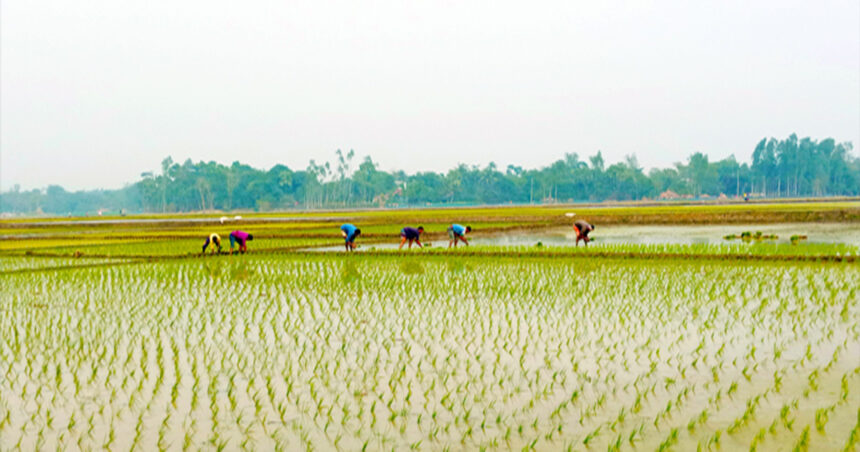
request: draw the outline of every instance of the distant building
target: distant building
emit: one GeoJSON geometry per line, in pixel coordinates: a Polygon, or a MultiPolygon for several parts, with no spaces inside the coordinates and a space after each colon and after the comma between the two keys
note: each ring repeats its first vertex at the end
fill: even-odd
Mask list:
{"type": "Polygon", "coordinates": [[[667,190],[665,191],[659,195],[659,199],[662,200],[670,200],[681,199],[681,196],[677,193],[671,190],[667,190]]]}

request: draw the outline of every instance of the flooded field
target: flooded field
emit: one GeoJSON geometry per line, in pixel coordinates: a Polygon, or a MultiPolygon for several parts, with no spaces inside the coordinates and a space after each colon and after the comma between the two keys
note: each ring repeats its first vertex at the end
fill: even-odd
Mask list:
{"type": "MultiPolygon", "coordinates": [[[[629,226],[600,226],[589,236],[593,239],[592,246],[604,243],[659,244],[719,244],[741,242],[738,240],[730,241],[724,240],[725,235],[761,231],[764,235],[774,234],[780,237],[767,242],[780,243],[789,243],[791,235],[807,235],[807,243],[840,243],[860,246],[860,226],[854,224],[836,223],[815,224],[811,223],[788,224],[716,225],[711,226],[689,225],[629,226]]],[[[576,235],[571,228],[557,228],[552,230],[536,232],[527,231],[483,237],[475,235],[474,244],[499,245],[533,245],[539,242],[547,246],[574,246],[576,235]]]]}
{"type": "MultiPolygon", "coordinates": [[[[722,225],[704,226],[700,225],[600,226],[589,236],[593,239],[589,247],[598,247],[604,244],[733,244],[745,243],[740,240],[727,240],[723,237],[730,234],[739,235],[747,231],[754,233],[760,231],[765,235],[778,235],[777,239],[762,242],[788,244],[792,235],[806,235],[807,239],[799,243],[844,244],[860,247],[860,225],[849,223],[784,223],[779,224],[722,225]]],[[[515,230],[510,232],[482,234],[480,230],[475,230],[470,236],[470,243],[476,245],[505,246],[533,246],[540,243],[544,246],[565,247],[576,245],[576,236],[571,227],[557,227],[543,230],[515,230]]],[[[388,243],[373,243],[362,246],[360,237],[358,250],[383,249],[397,249],[400,241],[395,237],[388,243]]],[[[427,240],[431,247],[448,247],[447,239],[427,240]]],[[[319,251],[343,251],[343,246],[331,246],[315,249],[319,251]]]]}
{"type": "MultiPolygon", "coordinates": [[[[750,213],[771,223],[722,225],[606,225],[598,221],[591,246],[574,248],[575,238],[562,209],[469,209],[477,221],[462,221],[463,211],[371,211],[348,214],[364,231],[357,254],[345,254],[337,217],[307,222],[177,222],[0,224],[0,450],[542,450],[857,450],[860,439],[860,229],[850,210],[834,211],[845,223],[782,223],[784,206],[766,206],[750,213]],[[201,253],[202,240],[215,230],[225,236],[238,227],[255,235],[247,254],[201,253]],[[426,219],[428,249],[397,252],[400,227],[426,219]],[[447,251],[446,223],[459,220],[474,227],[469,246],[447,251]],[[778,239],[748,242],[723,240],[724,235],[759,232],[778,239]],[[791,235],[806,235],[806,240],[791,245],[791,235]]],[[[604,209],[605,218],[621,224],[625,217],[666,216],[652,208],[604,209]]],[[[703,222],[699,207],[677,212],[677,221],[703,222]]],[[[727,214],[718,206],[704,209],[718,219],[727,214]]],[[[792,207],[800,219],[810,213],[806,205],[792,207]]]]}
{"type": "Polygon", "coordinates": [[[4,290],[0,296],[0,362],[7,364],[0,382],[0,449],[219,450],[682,450],[711,449],[734,450],[853,450],[860,430],[860,312],[857,265],[589,259],[580,260],[354,255],[252,255],[0,275],[4,290]]]}

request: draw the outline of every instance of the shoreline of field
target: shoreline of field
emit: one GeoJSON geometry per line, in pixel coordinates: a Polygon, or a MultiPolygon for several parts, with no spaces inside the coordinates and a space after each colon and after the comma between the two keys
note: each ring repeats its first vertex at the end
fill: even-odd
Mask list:
{"type": "MultiPolygon", "coordinates": [[[[337,253],[346,263],[353,259],[378,258],[410,260],[418,263],[437,260],[441,258],[459,260],[480,258],[506,260],[517,259],[556,261],[586,261],[590,262],[611,261],[673,262],[734,263],[754,262],[767,263],[802,264],[811,263],[841,265],[852,265],[860,262],[860,255],[818,254],[748,254],[733,252],[719,253],[672,251],[674,252],[612,251],[577,249],[527,249],[513,247],[509,249],[482,250],[462,249],[451,250],[439,248],[410,253],[397,250],[365,250],[351,254],[337,253]]],[[[141,264],[152,264],[172,262],[224,259],[228,262],[241,262],[246,256],[250,259],[278,256],[296,258],[318,258],[334,254],[300,248],[284,248],[250,252],[244,255],[231,255],[227,253],[215,254],[190,254],[157,256],[153,255],[109,255],[87,254],[76,255],[53,253],[33,253],[17,255],[0,255],[0,258],[65,259],[79,260],[79,264],[11,269],[0,271],[0,276],[27,273],[34,273],[141,264]]],[[[682,251],[684,247],[674,247],[682,251]]]]}
{"type": "Polygon", "coordinates": [[[435,217],[444,222],[451,218],[461,221],[480,219],[531,221],[565,224],[570,221],[565,213],[575,213],[580,217],[587,217],[595,223],[612,224],[702,224],[713,223],[726,224],[746,222],[806,222],[825,221],[860,222],[860,197],[821,200],[771,200],[745,203],[731,202],[665,203],[569,204],[525,205],[419,207],[397,208],[369,208],[266,212],[198,212],[95,217],[59,217],[55,216],[8,218],[0,219],[0,229],[84,225],[96,227],[123,225],[173,226],[191,224],[203,226],[219,224],[250,224],[354,221],[360,219],[380,221],[400,219],[419,218],[428,222],[435,217]],[[240,220],[230,218],[221,223],[221,216],[242,216],[240,220]]]}

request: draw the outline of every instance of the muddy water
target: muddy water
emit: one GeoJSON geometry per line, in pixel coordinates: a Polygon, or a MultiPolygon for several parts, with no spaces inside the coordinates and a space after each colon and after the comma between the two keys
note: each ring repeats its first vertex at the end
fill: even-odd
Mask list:
{"type": "MultiPolygon", "coordinates": [[[[839,243],[853,245],[860,245],[860,226],[855,224],[835,223],[812,224],[808,223],[787,223],[783,224],[733,225],[665,225],[643,226],[598,226],[590,236],[595,244],[607,243],[618,244],[622,243],[639,244],[708,244],[743,243],[739,240],[727,241],[723,237],[729,234],[740,234],[746,231],[754,233],[760,231],[766,235],[774,234],[780,238],[767,242],[778,243],[789,243],[791,235],[806,235],[809,243],[839,243]]],[[[568,246],[575,245],[575,234],[571,227],[542,231],[514,233],[488,237],[474,237],[474,244],[497,245],[534,245],[539,241],[548,246],[568,246]]]]}
{"type": "MultiPolygon", "coordinates": [[[[777,224],[723,225],[705,225],[597,226],[591,237],[593,246],[604,244],[722,244],[745,243],[739,240],[724,240],[724,236],[731,234],[739,235],[747,230],[755,234],[759,230],[765,235],[777,235],[778,239],[764,241],[768,243],[789,243],[791,235],[807,235],[806,243],[834,243],[860,246],[860,228],[857,224],[837,223],[782,223],[777,224]]],[[[532,246],[539,242],[546,246],[576,246],[576,236],[572,228],[565,227],[534,231],[516,231],[500,234],[484,235],[479,231],[475,231],[470,238],[470,244],[504,246],[532,246]]],[[[399,245],[399,240],[390,243],[362,245],[360,238],[358,251],[374,249],[396,249],[399,245]]],[[[447,239],[429,241],[432,247],[447,247],[447,239]]],[[[317,251],[344,251],[342,246],[314,249],[317,251]]]]}
{"type": "Polygon", "coordinates": [[[9,275],[0,280],[13,290],[0,291],[0,332],[0,355],[10,377],[0,378],[0,449],[49,450],[199,450],[446,450],[607,450],[618,441],[625,450],[658,450],[675,431],[673,450],[749,450],[756,434],[763,432],[759,450],[791,450],[807,428],[812,450],[842,450],[856,422],[860,404],[856,289],[858,268],[685,262],[556,262],[531,260],[501,263],[481,258],[457,263],[417,259],[387,260],[251,255],[242,261],[180,261],[112,269],[101,268],[51,275],[9,275]],[[718,448],[707,443],[716,434],[723,435],[718,448]],[[828,418],[820,429],[815,425],[819,412],[828,418]]]}

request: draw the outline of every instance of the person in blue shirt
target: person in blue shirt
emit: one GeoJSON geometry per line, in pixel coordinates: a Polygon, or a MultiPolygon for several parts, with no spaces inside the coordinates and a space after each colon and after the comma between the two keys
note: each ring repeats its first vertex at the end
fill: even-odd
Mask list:
{"type": "Polygon", "coordinates": [[[344,224],[340,227],[341,233],[345,240],[345,246],[347,251],[353,251],[356,247],[355,238],[361,234],[361,230],[354,225],[349,223],[344,224]]]}
{"type": "Polygon", "coordinates": [[[409,244],[410,250],[414,241],[419,247],[423,247],[420,241],[420,234],[424,232],[423,226],[419,226],[418,228],[408,227],[404,227],[401,231],[401,242],[399,248],[400,250],[408,240],[409,244]]]}
{"type": "Polygon", "coordinates": [[[450,248],[452,244],[456,248],[458,240],[464,242],[468,247],[468,242],[464,236],[472,230],[470,226],[464,226],[457,224],[452,224],[447,228],[447,232],[449,237],[449,244],[448,248],[450,248]]]}

